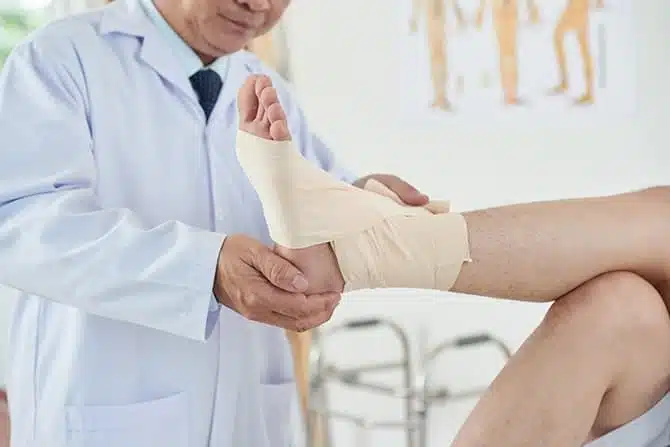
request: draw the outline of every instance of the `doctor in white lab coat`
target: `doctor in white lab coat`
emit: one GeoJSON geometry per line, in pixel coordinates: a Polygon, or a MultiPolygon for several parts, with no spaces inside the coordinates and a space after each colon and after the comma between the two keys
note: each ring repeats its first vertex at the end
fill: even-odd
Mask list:
{"type": "MultiPolygon", "coordinates": [[[[0,281],[23,292],[14,317],[10,345],[9,388],[13,447],[288,447],[293,445],[290,415],[296,400],[290,351],[282,329],[305,330],[327,321],[340,297],[331,295],[303,297],[299,271],[273,253],[258,199],[235,157],[236,94],[246,77],[255,72],[272,76],[288,115],[291,131],[305,157],[351,183],[356,179],[337,166],[330,151],[307,128],[303,115],[280,79],[261,65],[254,55],[238,50],[252,38],[268,30],[280,17],[290,0],[155,0],[119,0],[103,8],[57,21],[36,32],[16,48],[5,65],[0,80],[0,281]]],[[[394,176],[377,176],[409,203],[421,205],[428,199],[394,176]]]]}

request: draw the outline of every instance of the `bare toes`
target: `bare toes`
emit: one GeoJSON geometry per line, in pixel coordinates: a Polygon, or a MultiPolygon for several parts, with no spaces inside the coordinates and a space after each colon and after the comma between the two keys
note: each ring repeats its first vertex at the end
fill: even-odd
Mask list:
{"type": "Polygon", "coordinates": [[[291,139],[290,132],[286,120],[280,120],[276,121],[270,123],[270,135],[273,140],[278,141],[287,141],[291,139]]]}
{"type": "Polygon", "coordinates": [[[270,122],[267,116],[267,109],[261,99],[264,96],[272,96],[273,92],[272,83],[269,77],[262,75],[253,75],[248,78],[240,89],[238,96],[238,106],[240,118],[239,125],[241,130],[261,138],[267,139],[271,139],[270,130],[270,122]]]}
{"type": "Polygon", "coordinates": [[[238,106],[240,117],[240,129],[262,138],[283,141],[290,140],[290,134],[287,122],[286,114],[281,104],[276,90],[272,85],[271,79],[264,75],[255,75],[249,77],[240,90],[238,97],[238,106]]]}
{"type": "Polygon", "coordinates": [[[271,105],[279,103],[278,95],[276,89],[270,85],[263,88],[259,95],[260,105],[267,110],[271,105]]]}
{"type": "Polygon", "coordinates": [[[270,122],[271,123],[277,121],[286,119],[286,115],[283,108],[280,103],[277,102],[273,104],[266,108],[266,115],[270,122]]]}
{"type": "MultiPolygon", "coordinates": [[[[257,80],[255,84],[255,93],[261,105],[258,110],[257,119],[262,119],[263,107],[264,104],[262,99],[264,92],[268,90],[273,91],[271,79],[267,76],[263,75],[258,75],[260,76],[256,76],[257,80]]],[[[266,96],[269,93],[265,93],[266,96]]]]}
{"type": "Polygon", "coordinates": [[[240,123],[248,123],[252,121],[256,118],[260,104],[256,90],[256,76],[250,76],[245,82],[238,92],[238,110],[240,121],[240,123]]]}

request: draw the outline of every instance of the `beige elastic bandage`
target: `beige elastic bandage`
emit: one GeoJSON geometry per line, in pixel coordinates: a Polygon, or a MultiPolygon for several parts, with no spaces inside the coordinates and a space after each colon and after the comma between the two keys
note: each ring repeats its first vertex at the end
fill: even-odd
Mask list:
{"type": "Polygon", "coordinates": [[[345,291],[373,288],[412,288],[450,290],[457,278],[463,263],[470,260],[466,222],[462,215],[448,212],[448,204],[436,202],[423,207],[412,207],[400,204],[390,191],[378,182],[369,182],[363,190],[336,179],[307,160],[296,150],[291,141],[271,141],[240,131],[237,136],[237,155],[240,163],[261,201],[272,239],[278,244],[288,248],[299,249],[325,243],[331,244],[337,258],[345,283],[345,291]]]}

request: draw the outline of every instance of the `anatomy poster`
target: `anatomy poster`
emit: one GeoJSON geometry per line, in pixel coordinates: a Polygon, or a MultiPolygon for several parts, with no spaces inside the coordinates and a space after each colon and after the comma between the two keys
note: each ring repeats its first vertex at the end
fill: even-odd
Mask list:
{"type": "Polygon", "coordinates": [[[402,38],[403,83],[409,86],[404,96],[413,116],[453,116],[490,113],[497,115],[524,114],[538,118],[546,117],[628,113],[634,106],[635,90],[634,34],[631,19],[631,0],[404,0],[403,20],[398,25],[402,38]]]}

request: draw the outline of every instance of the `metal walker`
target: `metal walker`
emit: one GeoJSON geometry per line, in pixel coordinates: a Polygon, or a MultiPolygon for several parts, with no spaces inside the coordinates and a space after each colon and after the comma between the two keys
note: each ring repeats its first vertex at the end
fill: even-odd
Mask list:
{"type": "Polygon", "coordinates": [[[428,434],[428,420],[430,408],[439,403],[446,403],[450,401],[466,399],[479,396],[485,391],[486,387],[481,387],[463,391],[452,391],[446,386],[439,387],[433,386],[432,380],[434,373],[433,364],[443,355],[450,351],[465,349],[488,344],[493,344],[503,355],[505,362],[512,356],[511,350],[500,340],[487,333],[480,333],[458,337],[444,341],[427,352],[423,353],[420,370],[416,377],[416,390],[421,396],[417,401],[416,413],[419,425],[417,447],[429,447],[428,434]]]}
{"type": "Polygon", "coordinates": [[[307,424],[307,447],[335,447],[329,423],[334,420],[342,420],[352,423],[356,426],[359,442],[357,447],[370,447],[367,439],[370,429],[402,430],[406,447],[428,447],[428,419],[430,408],[437,403],[467,398],[479,395],[485,390],[481,388],[458,393],[450,391],[447,387],[433,387],[432,365],[445,352],[493,343],[503,354],[506,361],[511,355],[511,351],[503,342],[486,333],[474,334],[445,341],[422,355],[417,368],[412,359],[409,337],[402,327],[390,319],[378,318],[368,318],[348,321],[338,325],[314,331],[310,361],[312,373],[310,379],[310,406],[307,424]],[[328,361],[325,351],[325,340],[343,333],[364,330],[386,330],[400,342],[399,361],[367,364],[352,368],[341,368],[328,361]],[[327,389],[327,383],[335,383],[398,399],[403,407],[404,420],[391,421],[366,419],[344,412],[330,410],[327,389]],[[396,387],[375,383],[365,378],[366,372],[395,371],[402,375],[402,386],[396,387]]]}

